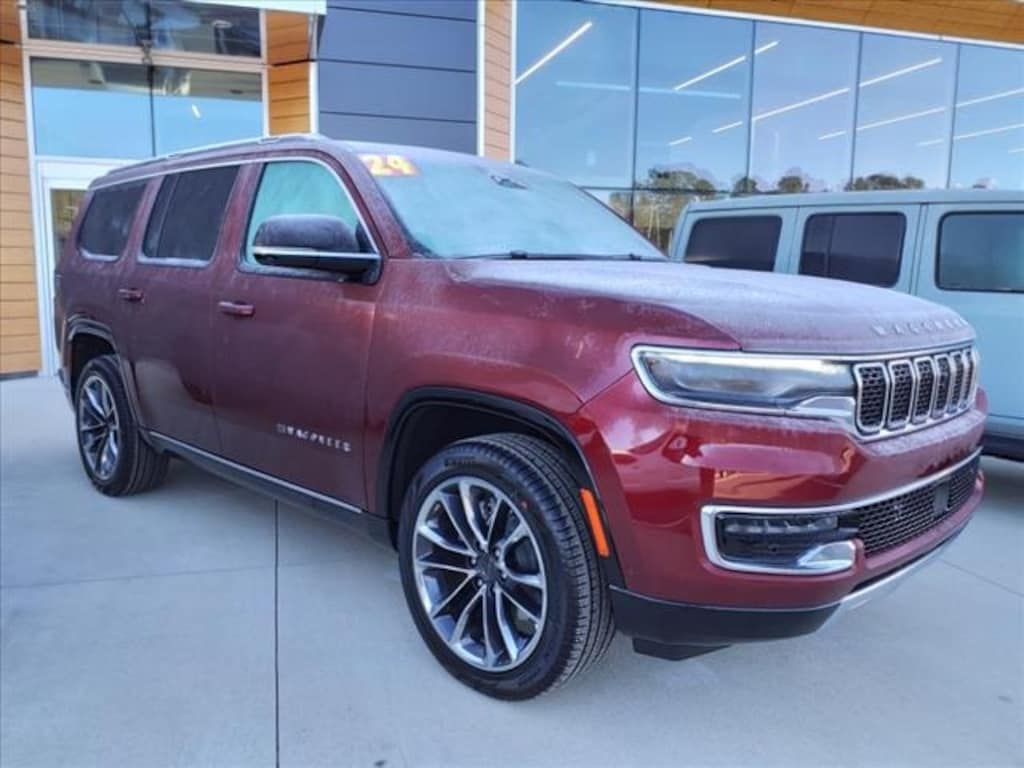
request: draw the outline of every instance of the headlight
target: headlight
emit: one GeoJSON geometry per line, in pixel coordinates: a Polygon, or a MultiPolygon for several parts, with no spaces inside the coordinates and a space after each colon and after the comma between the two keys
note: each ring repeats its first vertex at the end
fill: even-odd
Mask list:
{"type": "Polygon", "coordinates": [[[688,350],[664,347],[638,346],[632,353],[635,368],[648,392],[657,399],[667,403],[707,408],[826,417],[852,422],[855,410],[855,383],[849,364],[808,357],[688,350]]]}

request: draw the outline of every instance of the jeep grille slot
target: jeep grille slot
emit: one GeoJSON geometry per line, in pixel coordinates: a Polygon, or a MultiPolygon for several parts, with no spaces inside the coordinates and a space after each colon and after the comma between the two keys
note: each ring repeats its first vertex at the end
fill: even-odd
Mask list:
{"type": "Polygon", "coordinates": [[[885,365],[882,363],[858,364],[854,369],[858,392],[857,403],[857,426],[861,431],[870,433],[878,431],[883,426],[888,398],[889,383],[885,365]]]}
{"type": "Polygon", "coordinates": [[[942,414],[948,409],[949,402],[951,371],[950,359],[946,354],[936,356],[936,361],[938,368],[938,377],[937,390],[934,407],[932,413],[933,419],[941,418],[942,414]]]}
{"type": "Polygon", "coordinates": [[[857,528],[866,556],[872,556],[899,546],[925,533],[962,508],[973,493],[980,461],[976,458],[946,477],[904,494],[855,508],[841,515],[839,525],[843,528],[857,528]]]}
{"type": "Polygon", "coordinates": [[[856,425],[861,434],[882,436],[921,427],[951,418],[970,408],[975,398],[978,368],[976,352],[968,347],[913,358],[884,361],[867,361],[854,364],[853,369],[857,390],[856,425]]]}
{"type": "Polygon", "coordinates": [[[887,424],[890,429],[903,427],[910,418],[914,385],[913,369],[909,361],[904,360],[890,362],[889,369],[893,391],[887,424]]]}
{"type": "Polygon", "coordinates": [[[918,423],[928,418],[932,407],[932,401],[936,376],[933,358],[919,358],[914,361],[918,380],[918,388],[913,415],[913,422],[918,423]]]}

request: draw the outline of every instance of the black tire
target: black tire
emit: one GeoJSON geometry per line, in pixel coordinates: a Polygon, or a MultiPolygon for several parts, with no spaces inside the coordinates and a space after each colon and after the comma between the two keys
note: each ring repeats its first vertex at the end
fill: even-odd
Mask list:
{"type": "Polygon", "coordinates": [[[83,468],[93,485],[101,492],[110,496],[122,496],[140,493],[154,488],[166,478],[170,458],[165,454],[157,451],[144,441],[128,401],[116,356],[106,355],[91,359],[79,376],[75,397],[76,437],[83,468]],[[95,468],[87,455],[87,436],[84,428],[83,401],[87,384],[94,379],[100,379],[110,393],[118,425],[119,449],[117,456],[103,471],[95,468]]]}
{"type": "Polygon", "coordinates": [[[438,661],[458,680],[490,696],[508,700],[529,699],[563,684],[589,668],[604,655],[615,633],[609,597],[585,521],[578,486],[564,457],[547,442],[519,434],[497,434],[467,439],[448,446],[421,467],[406,492],[399,525],[399,549],[402,580],[406,599],[420,634],[438,661]],[[477,478],[499,489],[515,504],[517,516],[529,526],[542,559],[547,586],[546,613],[538,640],[529,656],[512,669],[494,672],[474,666],[456,655],[433,624],[420,597],[413,562],[417,519],[422,505],[449,479],[466,476],[477,478]]]}

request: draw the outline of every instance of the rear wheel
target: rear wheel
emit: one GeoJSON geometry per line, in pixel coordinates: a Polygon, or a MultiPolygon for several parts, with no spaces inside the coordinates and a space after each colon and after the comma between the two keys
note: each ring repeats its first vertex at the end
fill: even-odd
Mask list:
{"type": "Polygon", "coordinates": [[[586,669],[605,652],[613,634],[610,603],[584,523],[576,486],[566,462],[549,444],[527,436],[503,434],[463,440],[444,449],[420,470],[406,494],[398,536],[402,574],[407,601],[421,635],[439,661],[458,679],[492,696],[509,699],[530,698],[564,682],[586,669]]]}
{"type": "Polygon", "coordinates": [[[144,441],[130,409],[116,358],[110,354],[92,359],[85,367],[80,376],[75,399],[76,429],[79,450],[84,468],[94,486],[104,494],[115,496],[134,494],[153,488],[165,478],[168,466],[168,456],[157,452],[144,441]]]}

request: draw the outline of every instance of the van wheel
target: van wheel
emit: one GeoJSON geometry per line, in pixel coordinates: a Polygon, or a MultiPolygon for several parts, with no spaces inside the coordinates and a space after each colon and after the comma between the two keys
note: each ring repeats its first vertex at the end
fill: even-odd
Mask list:
{"type": "Polygon", "coordinates": [[[503,699],[529,699],[561,684],[587,669],[605,653],[614,633],[609,596],[587,531],[575,481],[564,458],[546,442],[517,434],[499,434],[462,440],[443,449],[418,472],[405,495],[399,529],[400,566],[405,596],[420,634],[437,659],[457,679],[486,694],[503,699]]]}
{"type": "Polygon", "coordinates": [[[92,359],[80,375],[75,398],[76,427],[78,446],[84,468],[93,485],[104,494],[112,496],[130,495],[148,490],[160,484],[167,475],[169,456],[158,452],[144,442],[129,406],[116,357],[107,355],[92,359]]]}

